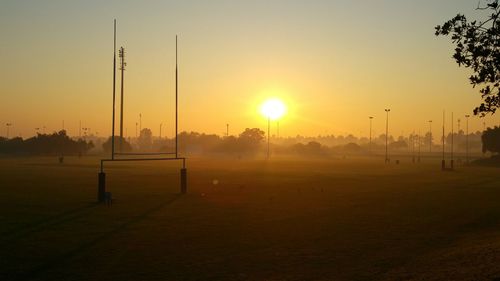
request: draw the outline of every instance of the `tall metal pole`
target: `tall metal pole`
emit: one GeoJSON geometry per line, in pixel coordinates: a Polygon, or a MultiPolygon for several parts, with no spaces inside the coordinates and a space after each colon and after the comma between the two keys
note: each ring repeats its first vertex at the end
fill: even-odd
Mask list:
{"type": "Polygon", "coordinates": [[[443,109],[443,115],[442,132],[442,170],[446,169],[445,168],[445,112],[443,109]]]}
{"type": "Polygon", "coordinates": [[[267,154],[267,159],[271,158],[270,157],[270,118],[268,115],[268,137],[267,135],[268,139],[267,154]]]}
{"type": "Polygon", "coordinates": [[[124,105],[124,73],[126,64],[125,59],[125,49],[121,46],[119,52],[120,61],[121,81],[121,97],[120,102],[121,100],[120,109],[120,132],[119,147],[119,151],[122,152],[123,140],[123,121],[124,115],[123,111],[124,105]]]}
{"type": "Polygon", "coordinates": [[[412,163],[415,163],[415,130],[413,130],[413,132],[411,136],[412,152],[412,163]]]}
{"type": "Polygon", "coordinates": [[[454,114],[452,111],[451,116],[451,157],[450,166],[452,170],[454,166],[454,127],[454,114]]]}
{"type": "Polygon", "coordinates": [[[420,163],[421,159],[421,137],[420,139],[421,135],[421,131],[419,129],[418,134],[418,155],[417,162],[420,163]]]}
{"type": "Polygon", "coordinates": [[[370,123],[369,134],[369,152],[371,155],[372,143],[372,121],[373,117],[371,115],[369,118],[370,123]]]}
{"type": "Polygon", "coordinates": [[[432,134],[432,122],[434,121],[430,120],[428,121],[429,123],[429,153],[433,152],[432,151],[432,139],[433,141],[432,134]]]}
{"type": "Polygon", "coordinates": [[[160,123],[160,127],[159,136],[160,141],[161,141],[162,135],[162,123],[160,123]]]}
{"type": "Polygon", "coordinates": [[[12,127],[12,124],[10,123],[6,123],[7,134],[6,132],[7,139],[9,139],[9,132],[10,134],[9,130],[11,125],[12,127]]]}
{"type": "Polygon", "coordinates": [[[115,138],[115,106],[116,78],[116,18],[114,21],[114,27],[113,48],[113,79],[112,96],[113,94],[112,101],[112,127],[111,146],[111,158],[114,159],[115,149],[115,142],[114,144],[115,138]]]}
{"type": "Polygon", "coordinates": [[[178,37],[176,34],[175,49],[175,99],[175,153],[176,159],[178,156],[178,37]]]}
{"type": "Polygon", "coordinates": [[[385,156],[385,163],[389,163],[388,152],[388,138],[389,116],[390,109],[385,109],[386,115],[386,139],[385,156]]]}
{"type": "Polygon", "coordinates": [[[469,130],[469,119],[470,115],[465,115],[466,119],[466,162],[468,165],[469,161],[469,150],[468,146],[469,130]]]}

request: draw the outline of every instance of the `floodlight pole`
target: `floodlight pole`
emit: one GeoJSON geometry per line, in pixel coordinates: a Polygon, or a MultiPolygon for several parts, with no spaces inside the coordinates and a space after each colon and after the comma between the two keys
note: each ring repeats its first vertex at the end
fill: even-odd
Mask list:
{"type": "Polygon", "coordinates": [[[469,119],[470,115],[465,115],[466,119],[466,164],[470,163],[469,162],[469,150],[468,146],[469,130],[469,119]]]}
{"type": "Polygon", "coordinates": [[[450,166],[452,170],[454,167],[454,127],[454,114],[452,111],[451,116],[451,155],[450,166]]]}
{"type": "Polygon", "coordinates": [[[412,163],[415,163],[415,136],[415,132],[413,129],[413,132],[411,136],[412,150],[412,163]]]}
{"type": "Polygon", "coordinates": [[[428,121],[429,123],[429,153],[433,152],[432,151],[432,122],[434,121],[430,120],[428,121]]]}
{"type": "Polygon", "coordinates": [[[442,137],[442,170],[445,170],[445,112],[443,109],[443,114],[442,137]]]}
{"type": "Polygon", "coordinates": [[[386,140],[385,157],[385,162],[386,164],[389,163],[388,152],[388,135],[389,119],[389,115],[390,109],[385,109],[386,115],[386,140]]]}
{"type": "Polygon", "coordinates": [[[268,139],[267,154],[267,159],[270,159],[270,123],[271,123],[270,121],[271,119],[269,115],[268,117],[268,139]]]}
{"type": "Polygon", "coordinates": [[[6,132],[7,130],[6,135],[8,140],[9,139],[9,135],[10,131],[9,133],[10,128],[12,125],[12,123],[6,123],[6,132]]]}
{"type": "Polygon", "coordinates": [[[119,147],[119,151],[122,152],[123,140],[123,119],[124,115],[123,111],[124,105],[124,73],[126,64],[125,59],[125,49],[121,46],[119,52],[120,61],[121,81],[121,97],[120,102],[121,100],[120,107],[120,132],[119,147]]]}
{"type": "Polygon", "coordinates": [[[371,155],[372,143],[372,121],[373,117],[371,115],[369,118],[370,123],[369,121],[370,126],[369,131],[369,152],[371,155]]]}
{"type": "Polygon", "coordinates": [[[420,163],[421,159],[421,138],[420,140],[421,135],[421,131],[419,129],[418,136],[418,155],[417,162],[420,163]]]}

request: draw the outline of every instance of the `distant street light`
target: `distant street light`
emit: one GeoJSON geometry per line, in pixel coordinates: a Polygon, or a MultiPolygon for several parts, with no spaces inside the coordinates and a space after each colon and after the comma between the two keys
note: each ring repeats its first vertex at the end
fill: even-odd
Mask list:
{"type": "Polygon", "coordinates": [[[6,123],[6,127],[7,133],[6,134],[8,140],[9,138],[10,128],[12,125],[12,123],[6,123]]]}
{"type": "Polygon", "coordinates": [[[466,119],[466,164],[470,163],[469,162],[469,149],[468,145],[469,131],[469,119],[470,115],[465,115],[466,119]]]}
{"type": "Polygon", "coordinates": [[[372,119],[375,117],[370,116],[369,119],[370,123],[369,138],[369,152],[371,155],[372,143],[372,119]]]}
{"type": "Polygon", "coordinates": [[[389,119],[389,115],[390,109],[385,109],[386,115],[386,139],[385,156],[385,162],[386,164],[389,163],[388,152],[388,135],[389,119]]]}
{"type": "Polygon", "coordinates": [[[160,123],[160,127],[159,136],[160,141],[161,141],[162,135],[162,123],[160,123]]]}
{"type": "Polygon", "coordinates": [[[432,122],[434,121],[430,120],[428,121],[429,123],[429,153],[433,152],[432,151],[432,122]]]}
{"type": "Polygon", "coordinates": [[[413,132],[411,136],[412,153],[412,163],[415,163],[415,136],[415,132],[413,129],[413,132]]]}
{"type": "Polygon", "coordinates": [[[418,136],[418,157],[417,162],[420,163],[421,159],[421,132],[419,129],[418,136]]]}
{"type": "Polygon", "coordinates": [[[271,158],[270,157],[270,123],[271,119],[272,118],[268,117],[268,138],[267,153],[267,159],[271,158]]]}

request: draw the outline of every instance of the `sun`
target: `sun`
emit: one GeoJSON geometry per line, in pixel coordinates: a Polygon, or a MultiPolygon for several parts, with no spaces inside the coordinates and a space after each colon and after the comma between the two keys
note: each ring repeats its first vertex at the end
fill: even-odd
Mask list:
{"type": "Polygon", "coordinates": [[[286,112],[286,107],[284,103],[279,99],[275,98],[271,98],[271,99],[266,100],[261,106],[260,110],[262,115],[272,120],[276,120],[282,117],[286,112]]]}

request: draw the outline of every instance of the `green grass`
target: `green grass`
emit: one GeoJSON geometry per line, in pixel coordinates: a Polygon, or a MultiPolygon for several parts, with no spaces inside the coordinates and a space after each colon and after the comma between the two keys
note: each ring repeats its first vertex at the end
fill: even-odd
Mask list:
{"type": "Polygon", "coordinates": [[[413,166],[407,159],[400,165],[383,166],[381,159],[315,160],[288,160],[257,161],[198,159],[188,159],[188,179],[189,195],[179,196],[179,163],[122,163],[109,165],[106,169],[108,190],[112,192],[116,202],[111,207],[96,205],[98,158],[67,158],[65,165],[59,165],[56,158],[0,159],[0,280],[402,280],[489,280],[500,276],[500,203],[500,177],[499,168],[459,167],[455,172],[440,172],[438,160],[413,166]]]}

